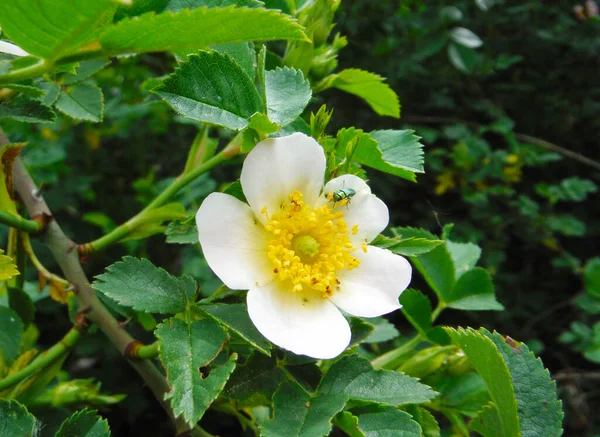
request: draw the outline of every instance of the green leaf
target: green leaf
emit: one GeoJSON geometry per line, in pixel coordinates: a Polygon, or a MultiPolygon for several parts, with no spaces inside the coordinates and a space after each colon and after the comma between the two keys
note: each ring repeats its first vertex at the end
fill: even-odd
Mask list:
{"type": "Polygon", "coordinates": [[[394,91],[384,81],[385,79],[378,75],[370,72],[358,69],[347,69],[330,76],[326,80],[325,89],[330,88],[336,88],[355,95],[366,101],[377,114],[399,118],[400,114],[400,105],[398,97],[394,91]]]}
{"type": "Polygon", "coordinates": [[[459,279],[463,273],[467,272],[475,266],[481,255],[481,248],[475,244],[471,243],[458,243],[447,240],[446,243],[446,247],[452,258],[455,268],[455,273],[456,279],[459,279]]]}
{"type": "Polygon", "coordinates": [[[457,43],[465,47],[472,48],[476,48],[482,46],[483,42],[475,33],[470,30],[466,28],[460,27],[454,27],[450,32],[450,38],[457,43]]]}
{"type": "Polygon", "coordinates": [[[170,275],[164,270],[155,266],[148,260],[125,256],[123,260],[113,264],[107,268],[105,273],[97,276],[93,284],[93,288],[121,304],[139,311],[154,312],[163,314],[184,312],[192,303],[197,290],[196,281],[188,275],[181,278],[176,278],[170,275]]]}
{"type": "Polygon", "coordinates": [[[469,74],[473,72],[475,68],[477,61],[477,53],[473,49],[463,46],[452,43],[448,45],[448,56],[451,63],[459,70],[465,73],[469,74]]]}
{"type": "Polygon", "coordinates": [[[369,361],[357,355],[343,357],[333,364],[321,382],[317,391],[322,394],[337,393],[345,393],[353,400],[368,401],[398,405],[427,402],[437,395],[431,388],[418,382],[418,380],[398,372],[383,370],[373,370],[369,361]]]}
{"type": "Polygon", "coordinates": [[[38,99],[45,95],[45,91],[35,86],[22,84],[3,84],[1,87],[11,89],[17,92],[33,98],[38,99]]]}
{"type": "Polygon", "coordinates": [[[64,78],[62,82],[65,85],[71,85],[82,81],[90,77],[103,68],[110,64],[110,62],[106,60],[102,59],[93,60],[81,62],[77,68],[76,74],[67,74],[64,78]]]}
{"type": "Polygon", "coordinates": [[[281,385],[275,394],[273,400],[273,419],[264,422],[261,426],[261,436],[268,437],[320,437],[328,435],[332,427],[331,421],[334,416],[343,409],[348,397],[343,393],[328,394],[320,396],[310,396],[299,384],[286,382],[281,385]]]}
{"type": "Polygon", "coordinates": [[[63,89],[60,94],[55,104],[57,109],[74,119],[94,122],[98,122],[102,121],[104,104],[104,99],[101,89],[97,86],[85,83],[79,83],[63,89]]]}
{"type": "Polygon", "coordinates": [[[221,367],[212,368],[208,377],[203,378],[200,368],[208,365],[219,353],[228,337],[226,333],[218,324],[211,320],[200,320],[188,323],[177,318],[172,318],[159,325],[155,332],[160,341],[160,356],[166,371],[171,390],[165,395],[165,399],[170,399],[173,410],[176,417],[183,415],[184,420],[191,425],[197,423],[204,413],[221,392],[234,369],[237,355],[233,354],[221,367]]]}
{"type": "Polygon", "coordinates": [[[308,103],[312,95],[311,87],[309,81],[305,79],[301,71],[287,67],[265,71],[265,87],[267,107],[267,114],[270,120],[281,126],[285,126],[292,122],[301,114],[308,103]]]}
{"type": "Polygon", "coordinates": [[[241,201],[245,203],[247,203],[247,199],[246,199],[242,188],[241,183],[238,179],[225,188],[223,191],[223,193],[230,195],[241,201]]]}
{"type": "Polygon", "coordinates": [[[375,329],[371,335],[364,342],[370,344],[375,343],[379,343],[392,340],[400,335],[398,331],[394,325],[386,319],[382,317],[378,317],[376,318],[368,319],[369,322],[374,325],[375,329]]]}
{"type": "Polygon", "coordinates": [[[371,137],[378,142],[376,151],[371,151],[367,154],[368,151],[362,150],[365,154],[365,160],[364,164],[377,169],[409,180],[414,181],[415,177],[414,173],[423,173],[423,146],[419,141],[420,137],[413,135],[413,130],[380,130],[370,132],[371,137]]]}
{"type": "Polygon", "coordinates": [[[0,330],[0,362],[4,361],[9,366],[19,355],[21,342],[24,329],[23,324],[16,312],[9,308],[4,306],[0,306],[0,326],[2,327],[0,330]]]}
{"type": "MultiPolygon", "coordinates": [[[[476,370],[483,379],[487,386],[494,404],[494,409],[499,419],[485,428],[496,428],[498,436],[509,437],[521,437],[517,401],[508,367],[493,341],[486,336],[470,328],[466,330],[461,328],[456,330],[445,326],[445,330],[456,344],[462,349],[476,370]]],[[[483,419],[492,419],[495,415],[489,411],[483,419]]]]}
{"type": "Polygon", "coordinates": [[[278,387],[286,378],[285,372],[278,364],[275,358],[270,358],[262,354],[254,353],[245,364],[237,367],[231,376],[223,392],[224,395],[236,401],[237,405],[242,406],[256,406],[270,403],[272,397],[278,387]]]}
{"type": "MultiPolygon", "coordinates": [[[[4,250],[0,249],[0,281],[4,281],[14,277],[20,274],[18,270],[17,266],[14,261],[10,256],[4,254],[4,250]]],[[[8,177],[8,173],[5,174],[4,168],[0,172],[0,182],[6,187],[4,180],[8,177]]],[[[12,207],[13,204],[9,194],[5,191],[3,194],[7,196],[6,203],[10,202],[12,207]]],[[[0,150],[0,163],[1,161],[2,150],[0,150]]],[[[8,212],[13,213],[13,211],[6,211],[8,212]]]]}
{"type": "Polygon", "coordinates": [[[204,313],[231,332],[237,335],[253,346],[258,350],[264,354],[270,356],[271,345],[256,328],[249,317],[247,308],[245,304],[210,304],[208,305],[198,305],[197,308],[204,313]]]}
{"type": "Polygon", "coordinates": [[[413,420],[410,414],[392,407],[386,406],[376,406],[374,411],[358,415],[358,423],[359,427],[366,437],[422,437],[422,430],[418,423],[413,420]]]}
{"type": "Polygon", "coordinates": [[[521,436],[526,437],[549,436],[562,436],[562,420],[564,415],[561,401],[557,399],[556,384],[551,378],[548,370],[544,368],[543,364],[527,347],[524,343],[517,345],[512,339],[503,337],[497,333],[492,334],[482,328],[483,334],[493,341],[505,361],[511,376],[517,402],[520,422],[521,436]]]}
{"type": "Polygon", "coordinates": [[[349,347],[353,347],[358,345],[363,342],[366,342],[375,330],[375,326],[365,320],[361,318],[355,317],[351,317],[349,321],[350,326],[351,330],[351,339],[349,347]]]}
{"type": "Polygon", "coordinates": [[[178,244],[194,244],[199,242],[198,233],[194,217],[177,220],[170,222],[165,232],[167,243],[178,244]]]}
{"type": "Polygon", "coordinates": [[[57,433],[55,437],[110,437],[110,430],[107,421],[96,414],[96,411],[84,409],[74,414],[64,421],[57,433]]]}
{"type": "Polygon", "coordinates": [[[600,298],[600,257],[594,257],[587,261],[584,267],[584,281],[587,292],[591,295],[595,297],[600,298]]]}
{"type": "Polygon", "coordinates": [[[407,319],[415,328],[420,334],[426,336],[426,334],[432,327],[432,308],[429,298],[419,291],[414,289],[406,289],[400,296],[400,302],[402,305],[402,311],[407,319]]]}
{"type": "Polygon", "coordinates": [[[551,216],[547,218],[547,224],[549,228],[553,231],[558,232],[564,235],[569,236],[584,236],[586,231],[586,227],[585,223],[571,215],[565,214],[566,215],[555,216],[551,216]]]}
{"type": "Polygon", "coordinates": [[[505,307],[496,300],[494,284],[492,279],[488,271],[480,267],[477,267],[468,271],[458,279],[447,301],[448,306],[455,309],[475,311],[488,310],[500,311],[505,307]]]}
{"type": "Polygon", "coordinates": [[[29,53],[36,56],[49,59],[56,59],[72,52],[97,38],[101,27],[111,19],[116,7],[116,2],[109,0],[81,1],[75,0],[4,0],[0,4],[0,26],[2,30],[14,43],[29,53]]]}
{"type": "Polygon", "coordinates": [[[338,413],[334,419],[333,423],[347,435],[350,437],[365,437],[364,433],[359,429],[358,418],[348,411],[343,411],[338,413]]]}
{"type": "Polygon", "coordinates": [[[23,290],[19,288],[8,287],[8,295],[9,305],[18,315],[26,328],[34,319],[35,306],[30,296],[23,290]]]}
{"type": "Polygon", "coordinates": [[[193,10],[184,10],[174,13],[169,11],[159,14],[149,13],[133,18],[127,18],[105,30],[100,39],[103,49],[112,54],[149,52],[205,48],[210,45],[259,40],[306,40],[302,27],[289,17],[278,11],[259,8],[252,9],[231,7],[224,8],[201,8],[193,10]]]}
{"type": "Polygon", "coordinates": [[[238,42],[240,43],[235,43],[215,45],[211,46],[211,48],[223,54],[227,54],[233,58],[240,66],[245,73],[254,81],[255,73],[256,55],[254,45],[252,42],[238,42]]]}
{"type": "Polygon", "coordinates": [[[435,292],[439,299],[444,302],[448,301],[455,284],[455,271],[452,259],[445,245],[440,245],[430,252],[416,257],[412,257],[411,260],[416,268],[421,273],[428,284],[435,292]]]}
{"type": "Polygon", "coordinates": [[[432,240],[424,238],[411,237],[407,238],[403,238],[397,237],[391,238],[379,235],[369,244],[389,250],[397,254],[405,256],[417,256],[429,252],[444,242],[442,240],[436,239],[432,240]]]}
{"type": "Polygon", "coordinates": [[[13,400],[4,399],[0,399],[0,434],[4,437],[37,437],[40,428],[34,416],[30,414],[24,406],[13,400]]]}
{"type": "Polygon", "coordinates": [[[162,84],[153,90],[179,113],[191,119],[212,123],[236,130],[245,128],[248,124],[250,118],[254,113],[262,111],[262,104],[257,91],[252,81],[236,62],[230,56],[211,51],[191,56],[172,74],[164,80],[162,84]]]}
{"type": "Polygon", "coordinates": [[[407,411],[417,423],[421,426],[422,430],[422,437],[441,437],[441,432],[440,427],[436,419],[429,411],[424,408],[417,406],[409,406],[407,411]]]}
{"type": "Polygon", "coordinates": [[[170,10],[174,12],[186,9],[194,9],[207,6],[208,7],[225,7],[233,5],[236,5],[240,7],[261,7],[262,3],[257,0],[169,0],[166,10],[170,10]]]}
{"type": "Polygon", "coordinates": [[[24,95],[19,95],[7,101],[0,102],[0,119],[5,118],[10,118],[18,121],[30,123],[51,123],[55,121],[56,117],[55,113],[47,106],[24,95]]]}
{"type": "MultiPolygon", "coordinates": [[[[280,126],[276,123],[270,121],[267,115],[262,113],[255,113],[250,119],[248,127],[264,135],[267,135],[276,132],[280,130],[280,126]]],[[[249,149],[242,146],[242,151],[246,151],[249,149]]],[[[254,145],[252,141],[252,147],[254,145]]]]}

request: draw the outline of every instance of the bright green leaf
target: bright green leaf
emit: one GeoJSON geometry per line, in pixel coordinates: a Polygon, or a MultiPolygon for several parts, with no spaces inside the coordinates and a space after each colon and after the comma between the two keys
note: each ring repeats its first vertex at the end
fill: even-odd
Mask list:
{"type": "Polygon", "coordinates": [[[481,256],[481,248],[475,244],[471,243],[458,243],[447,240],[446,243],[446,247],[452,258],[455,268],[456,279],[460,279],[461,275],[474,267],[481,256]]]}
{"type": "Polygon", "coordinates": [[[379,235],[369,244],[386,249],[403,256],[417,256],[429,252],[438,246],[444,242],[438,239],[430,240],[431,239],[413,237],[405,238],[396,237],[391,238],[379,235]]]}
{"type": "Polygon", "coordinates": [[[78,0],[3,0],[0,4],[0,26],[3,32],[16,44],[29,53],[42,58],[55,59],[73,52],[82,46],[95,40],[102,26],[111,19],[116,7],[116,2],[109,0],[82,1],[78,0]]]}
{"type": "Polygon", "coordinates": [[[262,353],[270,356],[271,345],[256,328],[249,317],[247,308],[245,304],[211,304],[207,305],[199,305],[197,308],[223,326],[229,331],[237,335],[253,346],[262,353]]]}
{"type": "Polygon", "coordinates": [[[418,380],[398,372],[386,370],[373,370],[369,361],[356,355],[350,355],[342,358],[333,364],[321,382],[317,391],[324,394],[345,392],[351,399],[399,405],[426,402],[434,398],[438,394],[429,387],[418,382],[418,380]]]}
{"type": "MultiPolygon", "coordinates": [[[[10,256],[4,255],[4,251],[0,248],[0,281],[4,281],[20,274],[14,261],[10,256]]],[[[3,176],[4,172],[0,171],[0,177],[3,176]]],[[[1,183],[5,183],[3,177],[0,181],[1,183]]]]}
{"type": "Polygon", "coordinates": [[[0,119],[5,118],[10,118],[18,121],[30,123],[51,123],[55,121],[56,117],[55,113],[48,106],[44,105],[38,101],[23,95],[19,95],[7,101],[0,102],[0,119]]]}
{"type": "Polygon", "coordinates": [[[346,434],[350,437],[365,437],[365,434],[360,430],[358,422],[358,418],[348,411],[343,411],[338,413],[334,419],[334,424],[346,434]]]}
{"type": "Polygon", "coordinates": [[[312,93],[309,81],[305,79],[301,71],[286,67],[265,72],[265,87],[267,107],[267,114],[270,120],[281,126],[285,126],[292,122],[301,114],[311,98],[312,93]]]}
{"type": "Polygon", "coordinates": [[[123,260],[113,264],[107,268],[105,273],[97,276],[93,284],[93,288],[121,304],[139,311],[155,312],[162,314],[184,312],[192,303],[197,290],[196,281],[188,275],[181,278],[175,278],[162,269],[155,266],[148,260],[125,256],[123,260]]]}
{"type": "Polygon", "coordinates": [[[63,422],[55,437],[110,437],[110,429],[106,420],[97,415],[95,411],[85,409],[75,413],[63,422]]]}
{"type": "Polygon", "coordinates": [[[4,306],[0,306],[0,335],[0,362],[3,362],[9,365],[19,356],[21,341],[23,336],[24,327],[22,322],[18,315],[11,309],[4,306]]]}
{"type": "Polygon", "coordinates": [[[430,299],[419,291],[414,289],[409,288],[400,295],[400,302],[402,305],[402,311],[407,319],[415,328],[418,332],[424,335],[432,328],[432,309],[430,299]]]}
{"type": "Polygon", "coordinates": [[[21,84],[3,84],[1,87],[11,89],[17,92],[33,98],[38,99],[44,96],[45,94],[44,90],[41,89],[36,86],[21,84]]]}
{"type": "Polygon", "coordinates": [[[299,384],[286,382],[282,384],[276,392],[273,399],[273,419],[265,422],[261,426],[261,436],[268,437],[322,437],[328,435],[332,426],[331,421],[334,416],[343,409],[347,399],[347,395],[343,393],[335,393],[318,396],[310,396],[299,384]]]}
{"type": "Polygon", "coordinates": [[[416,268],[423,276],[428,284],[435,292],[440,300],[444,301],[448,301],[455,284],[455,273],[453,261],[445,245],[440,245],[430,252],[416,257],[412,257],[411,260],[416,268]]]}
{"type": "Polygon", "coordinates": [[[169,0],[166,9],[175,12],[185,9],[194,9],[202,7],[228,7],[226,6],[236,5],[240,7],[261,7],[262,3],[257,0],[169,0]]]}
{"type": "Polygon", "coordinates": [[[200,372],[200,368],[208,365],[219,353],[228,337],[226,333],[218,324],[211,320],[200,320],[189,323],[177,318],[171,318],[159,326],[155,332],[160,341],[160,357],[166,369],[171,391],[166,394],[165,398],[170,399],[174,414],[178,417],[182,415],[185,421],[191,425],[195,424],[221,392],[235,367],[236,354],[234,354],[220,367],[212,368],[208,377],[204,378],[200,372]]]}
{"type": "Polygon", "coordinates": [[[422,430],[418,423],[413,420],[410,414],[392,407],[386,406],[376,406],[374,411],[358,415],[358,421],[359,427],[366,437],[422,437],[422,430]]]}
{"type": "MultiPolygon", "coordinates": [[[[517,404],[512,380],[506,363],[492,340],[486,336],[470,328],[466,330],[461,328],[457,330],[450,328],[444,328],[453,340],[464,352],[476,370],[486,383],[494,404],[494,408],[498,416],[498,421],[491,424],[501,433],[497,436],[508,437],[521,437],[517,404]]],[[[490,413],[485,414],[488,419],[493,418],[494,414],[490,413]]]]}
{"type": "Polygon", "coordinates": [[[346,69],[327,78],[325,88],[336,88],[355,95],[366,101],[377,114],[385,116],[389,116],[397,118],[400,116],[400,105],[398,97],[388,84],[384,82],[385,79],[374,73],[358,69],[346,69]]]}
{"type": "Polygon", "coordinates": [[[420,137],[413,135],[413,131],[409,130],[380,130],[370,132],[371,137],[378,143],[376,151],[359,150],[358,157],[363,156],[364,164],[377,169],[409,180],[414,181],[415,177],[414,173],[423,173],[423,145],[419,142],[420,137]]]}
{"type": "Polygon", "coordinates": [[[40,428],[34,416],[30,414],[24,406],[13,400],[4,399],[0,399],[0,434],[3,437],[37,437],[40,428]]]}
{"type": "Polygon", "coordinates": [[[518,345],[512,340],[506,339],[497,333],[492,334],[482,329],[483,334],[493,341],[505,361],[511,376],[517,402],[522,436],[526,437],[549,436],[562,436],[562,420],[564,415],[561,401],[557,399],[556,382],[552,380],[548,371],[543,364],[527,347],[524,343],[518,345]]]}
{"type": "Polygon", "coordinates": [[[160,85],[153,90],[179,113],[194,120],[203,121],[227,127],[235,130],[242,129],[248,125],[250,117],[255,113],[262,111],[262,103],[253,82],[235,61],[229,56],[213,51],[209,52],[201,52],[197,55],[193,55],[160,85]]]}
{"type": "Polygon", "coordinates": [[[191,217],[174,221],[169,224],[165,232],[167,243],[186,244],[194,244],[199,242],[197,229],[194,217],[191,217]]]}
{"type": "Polygon", "coordinates": [[[101,89],[97,86],[85,83],[79,83],[63,89],[60,94],[55,104],[57,109],[74,119],[94,122],[98,122],[102,121],[104,105],[104,99],[101,89]]]}
{"type": "MultiPolygon", "coordinates": [[[[250,119],[248,127],[256,131],[261,134],[267,135],[279,131],[280,127],[277,123],[270,121],[267,115],[262,113],[255,113],[250,119]]],[[[249,149],[243,146],[241,150],[245,151],[249,149]]]]}
{"type": "Polygon", "coordinates": [[[488,271],[480,267],[477,267],[468,271],[458,279],[447,301],[449,307],[456,309],[475,311],[488,310],[500,311],[504,309],[503,305],[496,300],[494,284],[492,279],[488,271]]]}
{"type": "Polygon", "coordinates": [[[169,11],[159,14],[150,13],[134,18],[126,18],[106,30],[99,38],[104,50],[111,54],[149,52],[205,48],[210,45],[259,40],[306,40],[301,27],[294,20],[278,11],[259,8],[252,9],[228,7],[226,8],[202,8],[191,10],[184,10],[174,13],[169,11]]]}

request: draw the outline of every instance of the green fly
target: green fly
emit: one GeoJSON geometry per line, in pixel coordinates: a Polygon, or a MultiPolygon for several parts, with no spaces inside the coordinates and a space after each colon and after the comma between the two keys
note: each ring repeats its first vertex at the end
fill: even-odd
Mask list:
{"type": "Polygon", "coordinates": [[[350,188],[343,188],[327,194],[327,198],[335,204],[339,202],[343,205],[349,204],[351,199],[356,193],[355,189],[350,188]]]}

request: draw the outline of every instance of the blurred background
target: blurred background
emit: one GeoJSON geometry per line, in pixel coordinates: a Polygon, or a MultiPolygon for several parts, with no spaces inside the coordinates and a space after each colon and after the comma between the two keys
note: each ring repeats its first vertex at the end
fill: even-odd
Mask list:
{"type": "MultiPolygon", "coordinates": [[[[452,240],[475,242],[483,248],[482,264],[494,277],[499,301],[507,308],[505,312],[445,312],[439,322],[456,326],[483,326],[527,343],[543,360],[557,382],[566,413],[565,436],[592,437],[600,435],[600,243],[600,194],[600,19],[595,1],[515,1],[487,0],[426,1],[344,0],[337,12],[335,30],[348,38],[348,46],[339,53],[339,68],[361,68],[383,75],[401,98],[401,119],[379,117],[360,99],[333,89],[321,93],[309,107],[315,112],[324,103],[334,110],[328,133],[351,125],[364,130],[414,128],[425,146],[425,172],[415,184],[369,170],[372,189],[389,205],[392,225],[422,227],[440,235],[444,226],[453,223],[452,240]]],[[[105,121],[100,124],[80,123],[61,116],[56,124],[43,127],[7,122],[5,128],[12,141],[29,140],[23,157],[66,234],[81,243],[93,240],[135,214],[180,172],[197,129],[193,122],[173,115],[170,108],[149,93],[153,78],[169,73],[176,63],[170,56],[154,54],[116,60],[94,77],[105,96],[105,121]]],[[[75,378],[98,377],[106,392],[127,394],[129,400],[104,411],[115,436],[135,435],[166,436],[170,431],[159,408],[134,373],[102,336],[95,332],[78,345],[66,367],[75,378]]],[[[87,259],[86,268],[92,277],[125,254],[147,257],[172,273],[189,273],[201,282],[206,295],[218,286],[196,246],[164,245],[164,234],[142,241],[129,241],[87,259]]],[[[66,308],[48,298],[48,291],[35,296],[41,343],[49,346],[60,339],[70,325],[66,308]]],[[[208,193],[238,178],[239,165],[221,167],[181,192],[178,199],[192,211],[208,193]]],[[[238,426],[231,417],[209,412],[203,421],[207,430],[218,430],[219,435],[240,435],[238,426]]],[[[151,321],[133,321],[130,328],[140,340],[151,338],[151,321]]],[[[49,269],[57,271],[48,251],[34,241],[36,252],[49,269]]],[[[401,334],[409,332],[409,326],[400,312],[390,317],[401,334]]],[[[62,417],[44,417],[48,436],[62,417]]],[[[28,287],[37,288],[36,277],[29,277],[28,287]]],[[[416,277],[415,288],[428,289],[416,277]]]]}

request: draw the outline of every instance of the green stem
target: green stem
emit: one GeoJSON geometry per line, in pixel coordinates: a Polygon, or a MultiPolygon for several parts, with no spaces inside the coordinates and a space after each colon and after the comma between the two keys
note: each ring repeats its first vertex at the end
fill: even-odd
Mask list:
{"type": "Polygon", "coordinates": [[[446,307],[446,305],[441,301],[439,301],[435,309],[432,313],[431,320],[432,318],[432,323],[434,322],[441,313],[446,307]]]}
{"type": "Polygon", "coordinates": [[[28,67],[12,71],[0,76],[0,84],[14,83],[33,78],[41,76],[46,73],[50,71],[54,68],[54,65],[50,62],[46,60],[42,60],[42,61],[28,67]]]}
{"type": "Polygon", "coordinates": [[[422,340],[420,335],[417,335],[399,347],[388,352],[372,360],[371,363],[375,369],[381,369],[379,368],[389,369],[398,367],[398,365],[402,360],[403,356],[407,353],[413,350],[415,346],[419,344],[422,340]]]}
{"type": "Polygon", "coordinates": [[[138,341],[134,341],[128,345],[124,352],[125,357],[132,360],[137,360],[154,359],[158,357],[159,353],[159,341],[155,341],[153,344],[145,345],[138,341]]]}
{"type": "Polygon", "coordinates": [[[0,222],[9,226],[25,232],[32,233],[39,233],[42,229],[42,224],[34,220],[25,219],[20,216],[14,215],[5,211],[0,211],[0,222]]]}
{"type": "Polygon", "coordinates": [[[241,141],[241,135],[237,135],[229,144],[226,148],[216,155],[188,173],[182,175],[172,183],[140,212],[129,220],[102,237],[89,243],[78,245],[78,252],[82,255],[103,250],[109,246],[118,242],[126,237],[136,229],[145,220],[145,215],[150,211],[163,205],[178,192],[198,177],[222,162],[239,153],[241,141]]]}
{"type": "Polygon", "coordinates": [[[0,380],[0,392],[19,383],[33,374],[47,367],[74,347],[74,346],[81,337],[83,332],[86,330],[84,324],[76,323],[74,327],[64,336],[62,340],[44,352],[21,370],[5,378],[0,380]]]}

